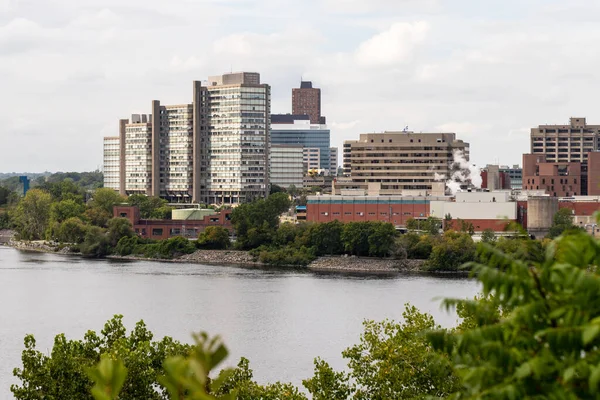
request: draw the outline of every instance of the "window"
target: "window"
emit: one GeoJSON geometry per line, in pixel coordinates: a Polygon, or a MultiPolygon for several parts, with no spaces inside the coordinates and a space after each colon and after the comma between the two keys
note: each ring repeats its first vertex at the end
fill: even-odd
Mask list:
{"type": "Polygon", "coordinates": [[[179,235],[181,234],[181,230],[178,228],[171,228],[170,231],[170,236],[174,236],[179,235]]]}
{"type": "Polygon", "coordinates": [[[152,231],[152,236],[162,236],[163,234],[163,229],[161,228],[153,228],[152,231]]]}
{"type": "Polygon", "coordinates": [[[121,218],[127,218],[128,214],[127,216],[127,213],[121,212],[120,215],[121,218]]]}

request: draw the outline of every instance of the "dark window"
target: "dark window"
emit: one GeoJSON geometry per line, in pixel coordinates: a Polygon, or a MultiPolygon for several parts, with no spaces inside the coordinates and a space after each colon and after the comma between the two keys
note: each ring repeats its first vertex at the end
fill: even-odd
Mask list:
{"type": "Polygon", "coordinates": [[[123,218],[127,218],[128,214],[127,216],[127,213],[120,213],[120,217],[123,218]]]}
{"type": "MultiPolygon", "coordinates": [[[[170,231],[170,236],[174,236],[179,235],[181,234],[181,230],[178,228],[171,228],[170,231]]],[[[161,233],[162,235],[162,230],[161,233]]]]}
{"type": "Polygon", "coordinates": [[[152,230],[152,236],[162,236],[163,234],[163,229],[161,228],[155,228],[153,229],[152,230]]]}

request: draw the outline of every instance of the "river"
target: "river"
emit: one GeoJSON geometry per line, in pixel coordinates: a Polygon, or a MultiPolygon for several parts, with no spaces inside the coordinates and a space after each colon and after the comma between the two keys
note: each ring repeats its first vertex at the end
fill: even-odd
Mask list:
{"type": "Polygon", "coordinates": [[[440,297],[472,297],[478,292],[478,284],[470,279],[411,275],[388,277],[356,277],[295,271],[251,269],[228,266],[132,261],[89,260],[71,256],[26,252],[0,246],[0,398],[12,398],[8,387],[16,381],[11,370],[19,365],[24,335],[34,333],[39,350],[49,353],[55,334],[63,332],[70,338],[82,339],[88,329],[100,331],[105,321],[115,314],[123,314],[127,328],[133,327],[136,321],[143,319],[156,338],[168,335],[183,341],[191,341],[191,333],[203,330],[213,334],[221,334],[231,353],[229,362],[235,364],[241,355],[247,357],[258,382],[290,381],[299,385],[302,379],[312,376],[313,358],[319,355],[337,369],[345,367],[340,351],[359,341],[363,319],[400,319],[405,303],[409,302],[424,311],[430,312],[442,326],[455,325],[456,317],[440,309],[440,297]]]}

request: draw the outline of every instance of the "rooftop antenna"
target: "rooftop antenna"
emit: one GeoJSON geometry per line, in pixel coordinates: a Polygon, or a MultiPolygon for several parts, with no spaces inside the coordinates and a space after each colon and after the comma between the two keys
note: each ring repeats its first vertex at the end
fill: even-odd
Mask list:
{"type": "Polygon", "coordinates": [[[406,126],[405,127],[402,132],[406,133],[407,131],[408,133],[408,128],[410,127],[406,126]]]}

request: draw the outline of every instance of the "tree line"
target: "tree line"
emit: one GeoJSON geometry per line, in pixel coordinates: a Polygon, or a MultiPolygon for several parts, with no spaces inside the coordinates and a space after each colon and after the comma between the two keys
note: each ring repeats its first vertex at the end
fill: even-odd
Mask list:
{"type": "MultiPolygon", "coordinates": [[[[504,252],[496,246],[486,243],[477,248],[477,261],[469,265],[473,275],[480,283],[483,292],[474,299],[446,299],[443,304],[448,309],[455,309],[459,318],[457,327],[443,328],[436,324],[432,316],[409,305],[405,306],[402,322],[386,321],[366,321],[358,343],[342,352],[348,368],[337,372],[323,359],[315,358],[313,376],[302,381],[303,388],[314,400],[435,398],[446,399],[564,399],[597,398],[600,394],[600,248],[599,241],[582,231],[572,230],[547,243],[544,253],[536,260],[504,252]]],[[[69,340],[62,334],[56,337],[52,351],[48,353],[37,350],[34,336],[26,335],[21,365],[13,371],[19,382],[11,386],[15,399],[62,398],[106,400],[119,399],[283,399],[306,400],[308,396],[293,384],[278,382],[261,385],[255,381],[247,359],[241,359],[236,368],[219,369],[229,351],[220,339],[203,333],[195,335],[193,344],[180,343],[168,337],[156,341],[141,320],[129,334],[119,316],[114,316],[100,333],[89,331],[82,340],[69,340]]]]}

